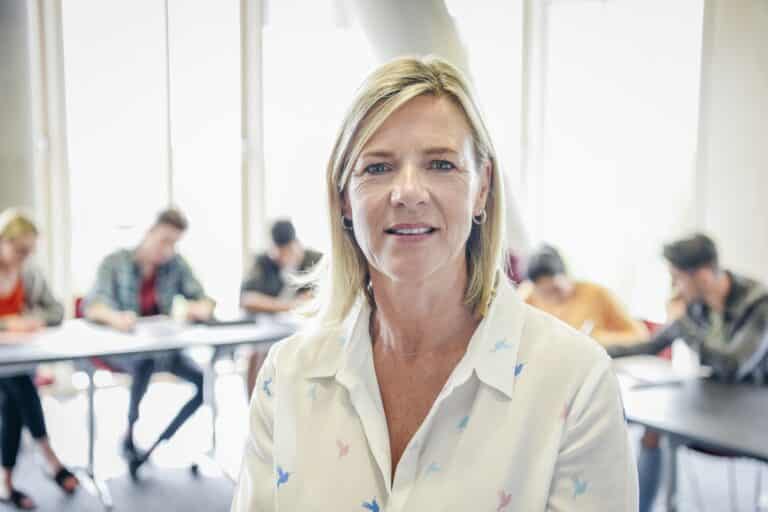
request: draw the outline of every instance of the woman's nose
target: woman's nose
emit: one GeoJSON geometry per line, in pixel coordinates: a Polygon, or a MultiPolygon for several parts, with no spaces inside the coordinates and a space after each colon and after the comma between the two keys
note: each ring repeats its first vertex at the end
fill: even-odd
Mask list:
{"type": "Polygon", "coordinates": [[[414,207],[428,202],[429,198],[428,188],[425,182],[422,170],[415,165],[407,164],[402,167],[396,174],[393,184],[393,188],[391,194],[391,199],[394,206],[414,207]]]}

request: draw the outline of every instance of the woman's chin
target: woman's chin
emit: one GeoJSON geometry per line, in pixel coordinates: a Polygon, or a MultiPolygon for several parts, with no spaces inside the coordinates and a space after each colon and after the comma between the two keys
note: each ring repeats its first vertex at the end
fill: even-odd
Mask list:
{"type": "Polygon", "coordinates": [[[393,262],[385,267],[380,273],[382,277],[394,284],[400,285],[415,286],[421,283],[429,283],[436,275],[440,274],[440,267],[435,265],[435,261],[414,261],[409,261],[393,262]]]}

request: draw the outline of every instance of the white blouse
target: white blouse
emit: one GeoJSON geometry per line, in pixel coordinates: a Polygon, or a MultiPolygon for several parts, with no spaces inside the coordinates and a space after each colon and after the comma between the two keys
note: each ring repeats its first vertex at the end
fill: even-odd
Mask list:
{"type": "Polygon", "coordinates": [[[474,333],[464,357],[455,368],[424,421],[404,451],[392,478],[388,430],[374,368],[368,327],[370,308],[363,303],[350,318],[349,328],[313,336],[299,334],[273,346],[259,376],[251,405],[250,430],[239,481],[231,508],[232,512],[311,511],[492,511],[499,512],[568,511],[637,511],[637,476],[616,379],[605,351],[595,342],[557,320],[522,303],[510,285],[503,279],[488,313],[474,333]]]}

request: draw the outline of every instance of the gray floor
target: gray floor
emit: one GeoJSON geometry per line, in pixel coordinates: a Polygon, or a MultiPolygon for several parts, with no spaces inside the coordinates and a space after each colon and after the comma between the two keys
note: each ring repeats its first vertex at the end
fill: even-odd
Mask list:
{"type": "MultiPolygon", "coordinates": [[[[755,461],[740,459],[725,459],[711,456],[682,448],[678,455],[678,468],[679,512],[768,512],[768,467],[755,461]]],[[[654,512],[666,512],[665,500],[666,488],[663,483],[655,504],[654,512]]],[[[631,433],[637,444],[641,435],[641,429],[632,426],[631,433]]],[[[663,467],[662,482],[666,481],[666,476],[669,468],[663,467]]]]}
{"type": "MultiPolygon", "coordinates": [[[[99,390],[96,397],[97,422],[96,471],[107,483],[115,504],[114,511],[166,512],[197,511],[228,512],[233,490],[233,480],[224,474],[236,475],[247,428],[247,406],[241,378],[233,375],[220,377],[216,391],[219,402],[220,415],[218,426],[216,464],[203,457],[211,446],[211,411],[205,406],[185,425],[169,443],[160,446],[153,455],[151,463],[141,469],[139,483],[134,483],[128,476],[126,467],[118,451],[120,436],[125,431],[128,390],[122,387],[112,387],[99,390]],[[192,462],[201,463],[199,476],[194,477],[189,469],[192,462]]],[[[65,496],[43,472],[43,463],[30,437],[26,434],[14,478],[16,486],[34,498],[41,512],[87,512],[103,510],[98,500],[84,487],[72,497],[65,496]]],[[[86,408],[85,395],[64,399],[42,396],[52,445],[65,464],[73,468],[86,466],[86,408]]],[[[193,393],[187,384],[161,381],[153,383],[142,405],[141,417],[135,430],[139,446],[149,446],[174,413],[193,393]]],[[[15,510],[11,506],[0,503],[0,512],[15,510]]]]}

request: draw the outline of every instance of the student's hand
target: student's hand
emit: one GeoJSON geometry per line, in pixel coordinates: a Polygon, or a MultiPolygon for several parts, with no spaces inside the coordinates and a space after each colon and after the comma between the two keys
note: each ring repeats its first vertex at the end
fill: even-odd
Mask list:
{"type": "Polygon", "coordinates": [[[135,328],[136,322],[136,314],[131,311],[118,311],[120,312],[115,312],[114,316],[110,322],[110,325],[114,328],[120,331],[127,332],[131,332],[135,328]]]}
{"type": "Polygon", "coordinates": [[[20,333],[31,333],[43,329],[45,326],[44,322],[38,318],[29,316],[11,316],[4,320],[6,330],[9,332],[20,333]]]}
{"type": "Polygon", "coordinates": [[[214,306],[210,301],[204,300],[203,301],[189,302],[187,305],[187,320],[192,322],[199,321],[207,321],[212,317],[214,306]]]}

